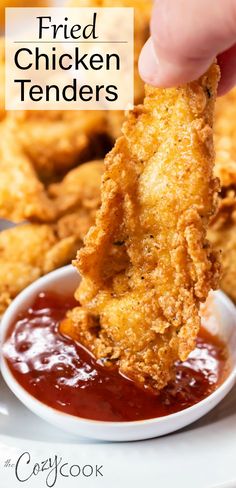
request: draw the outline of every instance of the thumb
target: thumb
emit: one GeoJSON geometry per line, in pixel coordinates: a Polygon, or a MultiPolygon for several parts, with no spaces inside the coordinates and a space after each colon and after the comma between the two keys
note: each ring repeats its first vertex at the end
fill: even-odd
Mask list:
{"type": "Polygon", "coordinates": [[[144,81],[155,86],[163,86],[168,87],[182,84],[197,78],[203,74],[218,54],[228,50],[236,43],[236,0],[156,0],[154,7],[151,22],[151,37],[144,46],[139,59],[139,66],[140,74],[144,81]]]}

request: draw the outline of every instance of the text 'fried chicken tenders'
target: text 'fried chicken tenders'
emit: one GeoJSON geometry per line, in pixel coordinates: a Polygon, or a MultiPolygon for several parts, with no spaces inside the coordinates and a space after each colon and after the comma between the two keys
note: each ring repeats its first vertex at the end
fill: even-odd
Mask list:
{"type": "Polygon", "coordinates": [[[124,136],[119,138],[114,148],[106,158],[102,189],[102,205],[97,217],[96,224],[89,232],[85,240],[85,247],[78,254],[76,265],[83,278],[75,296],[81,304],[71,312],[61,326],[61,331],[75,338],[91,350],[94,355],[108,365],[116,363],[122,373],[140,383],[155,389],[160,389],[166,385],[173,373],[173,365],[177,359],[184,360],[195,346],[195,341],[200,325],[199,310],[200,302],[205,301],[210,289],[218,285],[219,266],[216,256],[210,248],[206,239],[206,230],[215,206],[217,183],[212,174],[214,157],[212,128],[214,104],[219,73],[217,65],[213,65],[200,80],[176,89],[157,89],[147,86],[144,104],[130,113],[123,127],[124,136]]]}

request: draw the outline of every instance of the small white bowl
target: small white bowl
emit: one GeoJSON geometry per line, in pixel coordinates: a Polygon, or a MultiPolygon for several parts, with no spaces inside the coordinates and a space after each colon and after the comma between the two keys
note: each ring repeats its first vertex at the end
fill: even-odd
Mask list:
{"type": "MultiPolygon", "coordinates": [[[[217,334],[227,343],[231,359],[231,369],[225,381],[208,397],[196,404],[179,412],[167,416],[145,420],[126,422],[106,422],[86,419],[63,413],[44,404],[29,394],[16,380],[12,374],[2,354],[1,361],[2,374],[8,386],[20,401],[34,413],[45,420],[65,431],[80,436],[85,436],[90,438],[111,441],[131,441],[152,438],[167,434],[182,428],[197,420],[216,406],[226,395],[234,385],[236,377],[236,309],[233,303],[220,291],[213,293],[210,301],[214,311],[213,321],[208,321],[207,326],[210,332],[217,334]]],[[[70,266],[66,266],[41,278],[25,289],[11,304],[3,317],[1,327],[1,339],[3,345],[8,329],[20,311],[29,307],[36,295],[40,292],[50,290],[61,293],[65,290],[73,294],[80,280],[77,272],[70,266]]]]}

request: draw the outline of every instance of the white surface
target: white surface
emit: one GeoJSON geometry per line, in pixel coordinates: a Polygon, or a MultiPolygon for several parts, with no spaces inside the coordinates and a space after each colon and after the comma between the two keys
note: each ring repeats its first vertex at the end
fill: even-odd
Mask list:
{"type": "Polygon", "coordinates": [[[146,441],[126,443],[97,443],[67,435],[51,426],[34,415],[21,404],[1,381],[0,386],[1,395],[0,406],[0,488],[16,488],[20,486],[31,488],[44,488],[46,476],[44,472],[34,478],[33,482],[20,484],[16,479],[14,473],[14,468],[3,468],[3,461],[10,458],[13,464],[24,451],[29,451],[34,462],[43,460],[56,454],[63,457],[63,462],[77,463],[101,463],[104,467],[104,476],[102,480],[92,480],[76,478],[72,479],[65,479],[59,478],[55,486],[59,488],[75,488],[79,487],[104,488],[130,488],[134,486],[138,488],[199,488],[236,488],[236,388],[210,413],[197,422],[177,433],[160,438],[146,441]]]}
{"type": "Polygon", "coordinates": [[[236,387],[232,390],[224,400],[211,412],[190,426],[177,433],[151,440],[126,443],[109,443],[92,441],[64,433],[60,430],[51,426],[33,414],[20,403],[1,379],[0,384],[0,484],[1,488],[25,486],[31,488],[43,488],[46,484],[46,478],[47,472],[42,473],[25,483],[19,483],[16,478],[14,468],[3,468],[4,463],[7,459],[11,459],[11,464],[15,464],[20,455],[27,450],[31,454],[32,464],[57,456],[70,464],[103,464],[103,478],[63,478],[59,476],[55,485],[58,488],[88,487],[119,488],[142,487],[155,488],[236,488],[236,387]]]}
{"type": "MultiPolygon", "coordinates": [[[[180,429],[197,420],[216,406],[232,388],[235,382],[236,364],[236,316],[235,307],[222,292],[216,292],[210,302],[213,320],[207,321],[205,325],[219,335],[219,331],[229,346],[232,360],[232,370],[223,384],[205,399],[191,407],[164,417],[132,422],[105,422],[86,419],[69,415],[47,406],[32,396],[15,380],[3,356],[1,360],[2,374],[10,389],[25,406],[43,419],[67,432],[88,437],[94,439],[109,441],[128,441],[148,439],[167,434],[180,429]],[[220,326],[220,331],[216,329],[220,326]]],[[[9,327],[16,318],[21,310],[30,306],[34,298],[39,292],[49,290],[61,291],[66,289],[68,293],[74,293],[79,281],[78,274],[72,266],[67,266],[50,273],[36,281],[19,294],[9,307],[2,320],[1,331],[3,343],[9,327]]]]}

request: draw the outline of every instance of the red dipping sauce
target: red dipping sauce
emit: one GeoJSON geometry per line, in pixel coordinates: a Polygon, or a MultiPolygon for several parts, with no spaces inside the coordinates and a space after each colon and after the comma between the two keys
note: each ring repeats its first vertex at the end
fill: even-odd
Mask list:
{"type": "Polygon", "coordinates": [[[106,421],[133,421],[163,416],[180,411],[195,404],[206,397],[215,390],[225,377],[227,358],[225,345],[216,337],[209,334],[206,330],[202,328],[198,339],[196,348],[185,362],[176,364],[176,378],[157,395],[151,393],[139,387],[133,382],[125,378],[116,370],[108,370],[97,362],[83,347],[60,334],[58,329],[60,321],[65,317],[66,312],[75,305],[74,299],[47,292],[38,295],[30,308],[22,312],[10,329],[3,350],[4,356],[13,375],[20,385],[37,399],[49,406],[68,414],[90,419],[106,421]]]}

